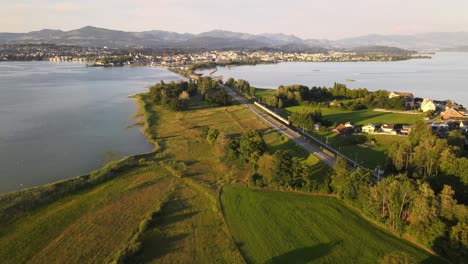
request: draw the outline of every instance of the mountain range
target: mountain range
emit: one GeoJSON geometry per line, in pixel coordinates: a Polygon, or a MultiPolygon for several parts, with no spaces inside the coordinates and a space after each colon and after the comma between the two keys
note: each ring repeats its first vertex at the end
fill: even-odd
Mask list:
{"type": "Polygon", "coordinates": [[[449,50],[453,51],[466,49],[468,41],[468,32],[448,32],[407,35],[369,35],[337,40],[315,39],[303,39],[293,35],[279,34],[254,34],[242,33],[220,30],[215,30],[198,34],[179,33],[157,30],[138,32],[129,32],[88,26],[79,29],[67,31],[45,29],[26,33],[0,33],[0,44],[11,44],[40,43],[63,45],[72,45],[98,47],[106,46],[120,48],[170,48],[196,50],[237,49],[275,49],[287,51],[320,51],[332,49],[350,49],[369,46],[387,46],[422,51],[428,51],[449,50]]]}

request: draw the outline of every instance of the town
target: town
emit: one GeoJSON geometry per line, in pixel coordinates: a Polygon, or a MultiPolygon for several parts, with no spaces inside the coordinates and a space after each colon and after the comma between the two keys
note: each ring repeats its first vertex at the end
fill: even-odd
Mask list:
{"type": "Polygon", "coordinates": [[[188,52],[180,50],[152,49],[127,49],[104,47],[94,47],[64,46],[48,44],[19,44],[15,45],[0,45],[0,61],[45,61],[62,62],[71,61],[95,64],[95,66],[113,66],[140,65],[182,67],[196,64],[202,67],[213,67],[218,65],[223,66],[243,64],[275,63],[286,62],[346,62],[369,61],[390,61],[405,60],[419,58],[429,58],[431,57],[415,54],[414,52],[406,51],[402,53],[342,51],[329,51],[313,53],[303,52],[266,51],[258,50],[239,50],[188,52]],[[116,58],[119,58],[118,62],[109,62],[103,63],[104,60],[111,61],[116,58]]]}

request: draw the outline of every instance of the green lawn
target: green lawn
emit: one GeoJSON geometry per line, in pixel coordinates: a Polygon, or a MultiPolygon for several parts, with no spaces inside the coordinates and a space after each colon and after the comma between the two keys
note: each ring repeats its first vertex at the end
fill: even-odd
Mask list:
{"type": "Polygon", "coordinates": [[[326,132],[316,132],[315,135],[320,141],[326,142],[328,136],[328,144],[350,158],[357,161],[367,168],[372,169],[379,165],[384,168],[386,162],[387,156],[386,152],[393,142],[402,141],[406,140],[407,137],[395,135],[375,135],[367,134],[355,135],[348,137],[340,136],[333,132],[328,131],[326,132]],[[352,144],[350,142],[358,138],[366,142],[362,144],[352,144]],[[375,144],[371,144],[371,139],[375,139],[375,144]]]}
{"type": "Polygon", "coordinates": [[[378,263],[381,258],[390,254],[405,254],[415,262],[440,263],[439,259],[404,240],[398,238],[368,222],[335,198],[331,197],[313,196],[279,192],[254,190],[236,185],[228,185],[223,188],[221,199],[226,220],[234,239],[249,263],[378,263]]]}
{"type": "Polygon", "coordinates": [[[331,108],[312,106],[293,106],[285,108],[286,112],[289,114],[293,112],[299,112],[305,110],[314,110],[321,109],[324,119],[328,119],[336,123],[340,123],[351,122],[356,125],[365,125],[370,123],[379,124],[387,123],[394,124],[413,124],[420,120],[424,118],[420,115],[392,113],[377,112],[369,109],[357,111],[348,111],[336,108],[331,108]]]}
{"type": "Polygon", "coordinates": [[[261,89],[257,88],[256,91],[255,97],[260,98],[262,96],[268,96],[273,94],[276,90],[270,89],[261,89]]]}

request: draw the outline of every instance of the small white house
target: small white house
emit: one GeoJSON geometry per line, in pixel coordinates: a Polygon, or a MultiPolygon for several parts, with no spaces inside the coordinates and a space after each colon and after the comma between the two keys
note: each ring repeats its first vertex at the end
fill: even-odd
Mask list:
{"type": "Polygon", "coordinates": [[[468,131],[468,122],[464,121],[461,121],[460,124],[460,129],[465,132],[468,131]]]}
{"type": "Polygon", "coordinates": [[[412,129],[412,127],[407,125],[403,125],[401,130],[401,134],[405,135],[409,135],[412,129]]]}
{"type": "Polygon", "coordinates": [[[394,125],[389,124],[385,124],[381,126],[381,128],[382,132],[392,134],[396,134],[396,131],[394,129],[394,125]]]}
{"type": "Polygon", "coordinates": [[[374,133],[376,128],[374,124],[369,124],[362,127],[362,132],[365,133],[374,133]]]}
{"type": "Polygon", "coordinates": [[[423,112],[434,111],[436,110],[436,106],[432,100],[427,98],[425,98],[421,104],[421,106],[420,108],[423,112]]]}
{"type": "Polygon", "coordinates": [[[314,130],[317,131],[320,129],[321,125],[321,123],[314,123],[314,130]]]}

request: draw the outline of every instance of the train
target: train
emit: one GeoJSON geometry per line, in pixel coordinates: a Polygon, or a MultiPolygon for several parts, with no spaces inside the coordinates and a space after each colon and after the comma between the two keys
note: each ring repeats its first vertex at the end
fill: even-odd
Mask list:
{"type": "Polygon", "coordinates": [[[268,113],[280,121],[288,126],[291,126],[291,121],[279,115],[271,110],[265,106],[257,102],[254,102],[255,105],[261,108],[268,113]]]}

